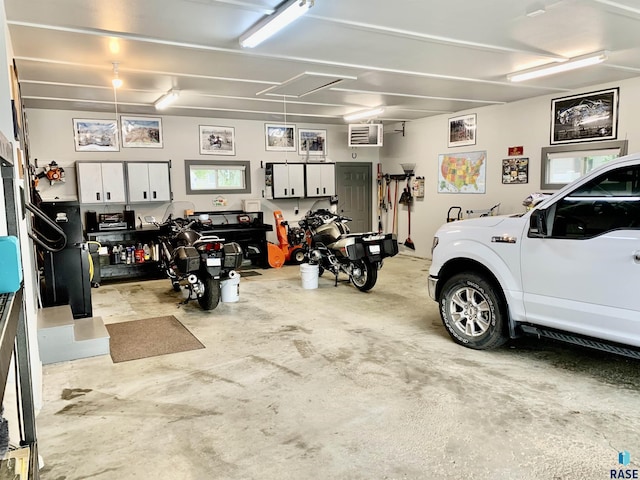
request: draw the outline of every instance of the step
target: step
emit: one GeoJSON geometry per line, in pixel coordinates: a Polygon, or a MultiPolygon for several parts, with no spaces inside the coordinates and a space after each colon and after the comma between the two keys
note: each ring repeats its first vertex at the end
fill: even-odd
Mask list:
{"type": "Polygon", "coordinates": [[[96,356],[109,354],[109,335],[101,317],[94,317],[74,319],[69,305],[60,306],[43,308],[38,313],[38,341],[40,357],[43,364],[48,364],[96,356]]]}

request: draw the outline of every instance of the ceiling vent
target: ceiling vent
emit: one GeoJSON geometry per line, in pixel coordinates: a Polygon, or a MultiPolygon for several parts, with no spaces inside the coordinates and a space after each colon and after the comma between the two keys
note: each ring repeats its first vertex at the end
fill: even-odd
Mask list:
{"type": "Polygon", "coordinates": [[[336,85],[346,80],[356,80],[357,77],[350,76],[308,72],[304,72],[285,81],[277,85],[268,88],[257,93],[256,95],[285,96],[290,97],[300,98],[310,94],[336,85]]]}

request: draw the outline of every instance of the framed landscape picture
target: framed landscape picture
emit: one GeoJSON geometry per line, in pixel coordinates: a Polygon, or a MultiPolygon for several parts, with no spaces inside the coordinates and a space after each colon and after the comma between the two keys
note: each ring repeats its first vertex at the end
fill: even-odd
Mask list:
{"type": "Polygon", "coordinates": [[[327,149],[327,130],[321,129],[304,129],[300,128],[298,131],[298,151],[299,155],[320,156],[326,156],[327,154],[326,147],[327,149]]]}
{"type": "Polygon", "coordinates": [[[213,155],[235,155],[235,128],[233,127],[199,125],[200,154],[213,155]]]}
{"type": "Polygon", "coordinates": [[[119,151],[118,133],[117,120],[85,119],[73,119],[75,151],[119,151]]]}
{"type": "Polygon", "coordinates": [[[454,147],[472,145],[476,145],[476,114],[470,114],[449,119],[448,138],[448,147],[454,147]]]}
{"type": "Polygon", "coordinates": [[[265,129],[266,151],[296,151],[295,136],[295,125],[288,125],[266,124],[265,129]]]}
{"type": "Polygon", "coordinates": [[[121,116],[122,142],[123,147],[159,148],[163,148],[162,129],[161,117],[129,117],[121,116]]]}
{"type": "Polygon", "coordinates": [[[555,99],[551,102],[551,144],[558,144],[605,140],[613,140],[617,139],[618,106],[619,88],[614,88],[605,90],[555,99]]]}

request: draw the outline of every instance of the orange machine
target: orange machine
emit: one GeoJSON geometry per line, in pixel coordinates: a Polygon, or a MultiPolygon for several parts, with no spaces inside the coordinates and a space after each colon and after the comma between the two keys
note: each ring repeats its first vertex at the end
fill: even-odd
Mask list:
{"type": "Polygon", "coordinates": [[[274,255],[274,260],[279,255],[275,255],[275,249],[277,248],[283,253],[285,262],[296,264],[302,263],[305,259],[305,252],[304,245],[305,235],[303,230],[298,227],[290,227],[287,221],[285,221],[281,211],[274,211],[274,215],[276,226],[276,232],[279,245],[269,244],[269,255],[270,263],[272,254],[274,255]]]}

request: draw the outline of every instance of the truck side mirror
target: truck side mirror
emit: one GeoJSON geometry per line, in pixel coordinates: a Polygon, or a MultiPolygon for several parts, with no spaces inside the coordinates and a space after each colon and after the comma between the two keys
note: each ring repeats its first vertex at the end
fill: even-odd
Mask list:
{"type": "Polygon", "coordinates": [[[547,223],[546,210],[534,210],[530,217],[530,222],[528,234],[529,237],[533,237],[540,238],[548,236],[547,223]]]}

